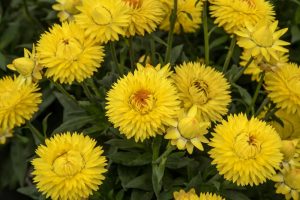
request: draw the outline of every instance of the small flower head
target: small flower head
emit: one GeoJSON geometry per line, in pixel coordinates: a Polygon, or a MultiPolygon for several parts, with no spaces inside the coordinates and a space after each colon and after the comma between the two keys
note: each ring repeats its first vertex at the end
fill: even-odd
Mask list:
{"type": "Polygon", "coordinates": [[[214,131],[212,140],[211,140],[210,145],[212,149],[209,153],[213,160],[211,164],[215,164],[220,174],[224,175],[225,179],[243,186],[246,185],[258,185],[264,182],[275,174],[275,170],[279,168],[283,156],[280,152],[281,144],[281,139],[273,128],[264,122],[259,120],[256,118],[252,118],[248,120],[246,115],[241,114],[237,115],[230,115],[227,121],[222,121],[222,124],[217,125],[214,131]]]}
{"type": "MultiPolygon", "coordinates": [[[[245,74],[251,75],[251,79],[257,81],[261,80],[260,79],[260,74],[264,71],[268,72],[269,71],[273,71],[280,67],[284,65],[288,62],[288,54],[282,53],[284,52],[278,52],[277,50],[276,54],[277,53],[278,60],[277,60],[272,57],[271,56],[270,61],[267,62],[265,59],[259,59],[256,57],[254,58],[253,56],[253,60],[245,70],[244,73],[245,74]]],[[[240,66],[245,67],[252,56],[251,55],[251,51],[249,50],[245,50],[244,52],[243,50],[241,57],[240,56],[241,61],[240,62],[240,66]]]]}
{"type": "Polygon", "coordinates": [[[276,193],[285,195],[285,198],[289,200],[290,199],[292,198],[294,200],[299,200],[300,196],[300,168],[289,167],[282,169],[279,173],[272,177],[272,180],[278,183],[275,184],[276,189],[276,193]]]}
{"type": "Polygon", "coordinates": [[[296,146],[300,145],[299,143],[299,139],[295,139],[291,140],[282,140],[282,144],[281,151],[284,157],[282,161],[291,165],[294,165],[299,166],[300,164],[296,161],[299,159],[299,155],[297,151],[299,151],[299,148],[296,146]]]}
{"type": "Polygon", "coordinates": [[[77,8],[77,6],[81,5],[82,1],[83,0],[56,0],[57,3],[52,6],[52,8],[58,12],[57,16],[58,16],[60,21],[62,22],[67,20],[71,21],[74,19],[74,15],[79,13],[79,11],[77,8]]]}
{"type": "MultiPolygon", "coordinates": [[[[187,33],[192,33],[198,31],[196,30],[200,28],[200,25],[202,21],[201,19],[203,7],[203,3],[202,1],[192,0],[178,0],[177,11],[177,15],[175,24],[174,29],[174,33],[178,34],[182,32],[187,33]]],[[[160,29],[167,31],[171,30],[170,29],[170,17],[172,13],[172,11],[174,7],[174,1],[172,0],[160,0],[163,4],[163,9],[166,14],[160,26],[160,29]]]]}
{"type": "Polygon", "coordinates": [[[145,64],[145,66],[141,65],[143,64],[137,63],[137,71],[143,71],[141,70],[147,71],[151,71],[156,72],[161,76],[165,78],[169,78],[172,74],[172,71],[170,69],[170,64],[167,64],[163,66],[160,65],[162,64],[155,65],[157,66],[153,66],[150,64],[145,64]]]}
{"type": "Polygon", "coordinates": [[[181,189],[180,191],[176,191],[173,193],[174,199],[175,200],[199,200],[199,198],[197,194],[195,193],[195,189],[191,189],[190,191],[186,192],[185,191],[181,189]]]}
{"type": "Polygon", "coordinates": [[[225,198],[223,198],[220,196],[216,194],[206,193],[200,193],[199,200],[225,200],[225,198]]]}
{"type": "Polygon", "coordinates": [[[126,135],[127,139],[134,137],[136,141],[142,141],[149,137],[153,137],[164,132],[166,127],[172,125],[176,124],[175,118],[177,115],[179,108],[179,103],[176,88],[171,84],[173,83],[155,70],[136,70],[133,74],[131,73],[120,79],[113,86],[107,95],[107,99],[106,114],[115,127],[118,127],[121,133],[126,135]]]}
{"type": "Polygon", "coordinates": [[[12,129],[6,128],[1,128],[0,126],[0,144],[4,144],[6,143],[6,139],[11,137],[13,136],[12,131],[12,129]]]}
{"type": "Polygon", "coordinates": [[[229,109],[227,107],[231,101],[230,93],[229,89],[230,87],[228,81],[224,77],[222,73],[218,72],[212,68],[199,63],[200,62],[188,62],[190,63],[185,63],[175,68],[176,74],[173,75],[173,79],[178,89],[180,99],[183,103],[183,107],[187,110],[196,104],[197,108],[197,117],[204,121],[218,121],[222,119],[222,115],[225,115],[229,109]]]}
{"type": "Polygon", "coordinates": [[[127,29],[126,30],[126,36],[128,36],[139,35],[144,36],[145,32],[150,33],[154,31],[161,22],[163,18],[164,14],[160,0],[123,0],[130,9],[130,14],[131,18],[130,23],[127,29]]]}
{"type": "Polygon", "coordinates": [[[98,190],[98,189],[105,177],[102,175],[107,171],[105,168],[106,164],[106,158],[102,155],[103,151],[101,146],[96,146],[96,141],[82,134],[65,132],[67,133],[57,134],[53,137],[45,140],[45,145],[40,145],[36,151],[38,157],[32,160],[34,180],[39,191],[43,193],[47,198],[51,197],[51,199],[73,200],[78,199],[87,199],[92,192],[98,190]]]}
{"type": "Polygon", "coordinates": [[[273,21],[275,13],[272,5],[268,1],[262,0],[209,0],[211,5],[209,7],[211,15],[215,18],[215,23],[224,28],[227,33],[232,34],[238,29],[245,26],[246,22],[252,25],[254,25],[262,20],[273,21]]]}
{"type": "Polygon", "coordinates": [[[237,42],[238,45],[246,50],[251,52],[251,56],[255,57],[259,60],[264,59],[268,62],[270,62],[271,58],[275,59],[277,62],[279,59],[279,53],[277,52],[287,53],[289,50],[283,47],[284,46],[291,44],[279,39],[288,29],[287,28],[278,30],[276,32],[278,21],[271,23],[267,21],[263,20],[255,25],[248,24],[247,22],[245,28],[240,28],[238,31],[234,32],[238,35],[237,42]]]}
{"type": "Polygon", "coordinates": [[[26,81],[31,82],[35,82],[38,80],[42,79],[42,75],[41,73],[42,67],[36,54],[35,46],[33,44],[32,52],[26,49],[24,49],[24,57],[14,59],[12,63],[12,64],[7,65],[8,68],[14,71],[17,71],[20,75],[20,77],[23,77],[26,81]]]}
{"type": "Polygon", "coordinates": [[[60,25],[56,24],[51,28],[49,32],[44,33],[38,43],[37,50],[39,54],[40,63],[44,65],[47,70],[45,74],[48,78],[52,78],[56,81],[63,83],[72,84],[74,81],[81,82],[85,79],[91,77],[97,70],[100,66],[100,64],[103,60],[104,53],[103,52],[103,47],[95,43],[94,40],[89,37],[86,37],[83,30],[79,26],[72,22],[68,23],[65,22],[60,25]]]}
{"type": "Polygon", "coordinates": [[[74,17],[76,21],[86,32],[89,35],[93,38],[98,42],[102,43],[106,43],[109,41],[115,41],[119,40],[119,35],[124,36],[129,25],[131,20],[130,9],[124,0],[84,0],[82,5],[77,8],[82,12],[74,17]]]}
{"type": "Polygon", "coordinates": [[[0,80],[0,127],[5,130],[14,128],[15,127],[24,124],[26,120],[30,120],[34,113],[38,111],[38,106],[41,102],[41,98],[42,94],[37,92],[38,88],[36,84],[30,82],[26,82],[22,77],[13,78],[9,77],[5,77],[0,80]]]}
{"type": "Polygon", "coordinates": [[[193,151],[194,146],[198,149],[202,151],[204,150],[202,143],[208,143],[209,141],[205,138],[204,134],[208,133],[207,129],[210,125],[210,123],[208,122],[203,122],[196,117],[197,113],[197,108],[198,107],[194,106],[188,111],[190,112],[186,113],[182,110],[179,114],[177,125],[176,127],[171,127],[167,129],[167,133],[165,136],[166,139],[170,139],[172,145],[176,145],[178,149],[182,150],[185,149],[191,154],[193,151]]]}
{"type": "Polygon", "coordinates": [[[288,113],[293,114],[297,113],[299,116],[300,108],[300,69],[296,64],[290,63],[286,63],[285,65],[279,68],[273,72],[266,73],[265,80],[265,87],[268,93],[268,97],[275,103],[276,103],[278,108],[284,109],[288,113]]]}

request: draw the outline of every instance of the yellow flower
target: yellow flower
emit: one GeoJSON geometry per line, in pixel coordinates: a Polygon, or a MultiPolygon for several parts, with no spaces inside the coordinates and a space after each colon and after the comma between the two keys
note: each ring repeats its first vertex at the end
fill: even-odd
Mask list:
{"type": "Polygon", "coordinates": [[[158,134],[162,134],[167,126],[176,124],[175,118],[177,115],[179,108],[179,103],[176,89],[170,81],[154,70],[136,70],[134,74],[130,73],[117,81],[107,95],[107,99],[106,114],[111,122],[114,124],[114,127],[118,127],[121,133],[126,135],[127,138],[135,137],[135,141],[143,140],[150,137],[154,137],[158,134]]]}
{"type": "Polygon", "coordinates": [[[280,152],[281,144],[280,138],[274,129],[270,126],[256,118],[247,119],[247,116],[243,114],[237,115],[229,115],[227,121],[223,120],[221,124],[217,125],[214,130],[213,137],[210,143],[212,149],[209,153],[213,160],[211,164],[215,164],[220,174],[224,175],[225,179],[243,186],[246,185],[257,185],[264,182],[275,174],[275,169],[278,169],[283,157],[280,152]]]}
{"type": "Polygon", "coordinates": [[[1,128],[0,126],[0,144],[4,144],[6,143],[6,139],[13,136],[12,131],[11,129],[7,128],[1,128]]]}
{"type": "Polygon", "coordinates": [[[288,29],[287,28],[278,30],[276,32],[277,24],[278,26],[278,21],[271,23],[264,20],[254,25],[250,25],[252,24],[246,23],[246,28],[242,28],[234,32],[238,35],[237,40],[237,44],[241,47],[251,52],[251,56],[256,57],[259,61],[264,58],[268,63],[272,58],[278,61],[279,59],[278,52],[288,53],[288,49],[282,47],[291,44],[279,39],[288,29]]]}
{"type": "Polygon", "coordinates": [[[126,30],[126,36],[132,36],[137,34],[138,35],[144,36],[145,32],[150,33],[154,31],[161,22],[163,18],[164,14],[160,0],[124,0],[129,7],[130,9],[130,14],[131,18],[130,23],[127,29],[126,30]]]}
{"type": "Polygon", "coordinates": [[[276,121],[275,120],[270,122],[270,123],[275,129],[282,139],[287,140],[291,139],[295,139],[300,138],[300,116],[298,113],[290,114],[292,113],[287,113],[286,110],[279,109],[279,110],[275,112],[275,116],[281,120],[282,124],[281,124],[276,121]]]}
{"type": "Polygon", "coordinates": [[[175,69],[176,73],[173,77],[175,83],[179,91],[179,96],[183,103],[184,108],[188,110],[194,105],[197,105],[198,115],[202,121],[218,121],[222,119],[222,115],[225,115],[229,109],[227,107],[231,101],[230,93],[229,89],[230,87],[228,82],[224,77],[222,73],[218,72],[212,68],[198,62],[188,62],[176,67],[175,69]]]}
{"type": "Polygon", "coordinates": [[[234,33],[238,28],[244,27],[247,22],[254,25],[260,21],[263,20],[273,21],[275,13],[272,5],[268,1],[262,0],[209,0],[210,4],[209,8],[210,10],[211,16],[215,18],[214,22],[225,29],[226,32],[230,34],[234,33]]]}
{"type": "Polygon", "coordinates": [[[82,5],[77,8],[82,12],[75,16],[75,20],[81,27],[85,29],[87,34],[94,38],[97,42],[106,43],[109,41],[115,41],[119,40],[119,35],[125,36],[125,31],[128,27],[130,23],[131,17],[130,13],[130,9],[123,0],[84,0],[82,5]]]}
{"type": "Polygon", "coordinates": [[[225,200],[225,198],[223,198],[220,196],[216,194],[206,193],[200,193],[200,197],[199,200],[225,200]]]}
{"type": "MultiPolygon", "coordinates": [[[[189,33],[196,32],[198,28],[200,28],[203,6],[202,0],[201,1],[197,0],[178,0],[177,11],[177,16],[174,28],[174,33],[178,34],[182,32],[189,33]]],[[[167,31],[171,30],[170,29],[170,18],[172,11],[174,7],[174,1],[172,0],[160,0],[163,4],[163,9],[166,14],[160,26],[160,29],[167,31]]]]}
{"type": "Polygon", "coordinates": [[[170,69],[170,64],[167,64],[162,67],[161,68],[161,64],[156,65],[155,67],[150,64],[145,64],[145,65],[144,67],[141,63],[137,63],[137,71],[141,71],[142,70],[147,71],[151,71],[156,72],[161,76],[167,78],[171,76],[172,75],[172,71],[170,69]]]}
{"type": "Polygon", "coordinates": [[[59,11],[57,15],[58,16],[60,21],[62,22],[66,20],[72,21],[74,19],[74,15],[79,13],[79,11],[76,7],[82,4],[82,0],[56,0],[57,3],[52,6],[53,9],[57,11],[59,11]]]}
{"type": "Polygon", "coordinates": [[[279,68],[273,72],[266,73],[265,80],[265,87],[268,93],[268,97],[275,103],[276,103],[279,108],[286,110],[287,113],[293,114],[297,113],[299,116],[300,108],[300,69],[296,64],[290,63],[286,63],[285,65],[279,68]]]}
{"type": "Polygon", "coordinates": [[[287,167],[277,174],[271,179],[276,182],[277,182],[275,185],[276,189],[276,193],[285,195],[285,198],[288,200],[292,198],[294,200],[299,200],[300,198],[300,169],[298,168],[291,168],[287,167]]]}
{"type": "Polygon", "coordinates": [[[85,79],[91,77],[97,70],[100,66],[100,64],[103,60],[104,53],[103,52],[103,47],[95,43],[94,40],[89,37],[86,37],[83,30],[79,26],[74,23],[70,22],[71,23],[64,23],[60,26],[61,25],[56,24],[51,28],[49,32],[44,33],[38,43],[37,52],[39,53],[40,63],[44,65],[47,69],[45,74],[48,78],[52,77],[56,82],[57,80],[61,83],[65,83],[72,84],[73,81],[81,82],[85,79]]]}
{"type": "Polygon", "coordinates": [[[283,166],[287,165],[296,166],[300,166],[300,164],[298,161],[300,158],[299,159],[299,154],[298,152],[300,149],[299,139],[295,139],[291,140],[282,140],[282,144],[281,151],[284,157],[283,162],[283,166]]]}
{"type": "Polygon", "coordinates": [[[178,193],[178,191],[176,191],[173,193],[174,199],[175,200],[199,200],[199,198],[197,194],[195,193],[195,189],[191,189],[189,192],[185,192],[185,191],[181,189],[178,193]]]}
{"type": "MultiPolygon", "coordinates": [[[[257,81],[259,81],[261,72],[265,71],[269,71],[274,70],[279,67],[283,66],[287,61],[288,63],[288,55],[284,53],[280,52],[276,52],[278,55],[278,60],[276,60],[272,57],[271,57],[269,62],[267,62],[263,59],[264,60],[260,60],[256,58],[253,59],[253,60],[247,68],[245,69],[244,74],[246,74],[251,75],[251,79],[257,81]]],[[[251,51],[247,50],[245,50],[244,52],[243,50],[241,57],[240,56],[241,61],[240,62],[240,66],[245,67],[251,57],[251,51]]]]}
{"type": "Polygon", "coordinates": [[[32,160],[32,164],[34,168],[33,174],[34,176],[33,180],[36,184],[39,191],[46,195],[46,198],[66,200],[85,199],[94,191],[98,190],[99,186],[105,178],[103,175],[107,170],[105,168],[106,164],[106,159],[103,155],[102,157],[103,151],[101,146],[96,146],[96,141],[82,134],[66,132],[67,133],[57,134],[53,137],[45,140],[45,145],[40,145],[36,151],[38,157],[32,160]]]}
{"type": "Polygon", "coordinates": [[[179,114],[178,121],[176,127],[171,127],[167,129],[167,132],[165,136],[165,139],[170,139],[172,145],[176,145],[178,149],[183,150],[183,149],[187,149],[188,153],[192,154],[194,146],[198,149],[202,151],[204,150],[201,142],[206,143],[210,142],[203,136],[208,133],[207,129],[210,125],[210,123],[208,122],[201,122],[203,121],[197,119],[196,117],[197,113],[197,106],[195,105],[190,109],[188,113],[186,113],[182,110],[179,114]]]}
{"type": "Polygon", "coordinates": [[[41,102],[41,93],[36,92],[38,91],[37,85],[29,82],[25,82],[23,78],[19,77],[15,78],[7,77],[3,77],[5,78],[0,79],[0,126],[4,129],[8,129],[16,127],[14,126],[19,126],[26,122],[24,120],[30,120],[35,112],[38,111],[38,106],[41,102]]]}
{"type": "Polygon", "coordinates": [[[24,48],[24,57],[18,58],[13,60],[12,64],[7,65],[8,68],[14,71],[17,71],[20,75],[22,77],[27,81],[30,82],[35,82],[38,80],[42,79],[42,75],[41,73],[42,67],[39,62],[38,57],[36,54],[35,46],[33,44],[32,52],[24,48]]]}

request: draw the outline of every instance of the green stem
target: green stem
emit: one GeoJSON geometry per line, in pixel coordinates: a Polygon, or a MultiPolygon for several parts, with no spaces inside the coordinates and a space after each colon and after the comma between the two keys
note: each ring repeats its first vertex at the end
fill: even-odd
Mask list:
{"type": "Polygon", "coordinates": [[[165,152],[154,161],[154,164],[159,164],[163,158],[168,157],[169,154],[176,149],[176,147],[172,145],[171,145],[170,141],[167,146],[167,148],[165,152]]]}
{"type": "Polygon", "coordinates": [[[227,70],[230,62],[230,61],[232,57],[233,52],[235,47],[236,42],[236,38],[237,37],[233,36],[232,37],[229,49],[227,53],[227,55],[223,66],[223,70],[222,70],[224,74],[227,70]]]}
{"type": "Polygon", "coordinates": [[[91,87],[93,91],[96,95],[98,98],[102,98],[102,94],[100,92],[93,79],[89,79],[88,82],[91,87]]]}
{"type": "Polygon", "coordinates": [[[262,103],[258,109],[255,114],[255,118],[256,117],[262,112],[265,107],[270,101],[270,100],[268,97],[264,99],[262,103]]]}
{"type": "Polygon", "coordinates": [[[240,78],[246,69],[247,69],[254,59],[252,56],[248,61],[246,65],[244,66],[246,67],[242,67],[242,68],[233,78],[231,82],[234,83],[240,78]]]}
{"type": "Polygon", "coordinates": [[[44,28],[40,22],[38,21],[40,20],[38,20],[32,16],[28,8],[27,0],[23,0],[24,7],[25,13],[30,21],[34,24],[36,24],[40,29],[44,30],[44,28]]]}
{"type": "Polygon", "coordinates": [[[135,62],[135,57],[133,44],[132,37],[130,37],[128,38],[129,46],[129,52],[130,58],[131,70],[134,70],[135,69],[134,60],[135,62]]]}
{"type": "Polygon", "coordinates": [[[251,103],[246,112],[247,114],[248,115],[251,110],[252,114],[253,115],[254,115],[254,111],[255,103],[257,99],[259,92],[263,83],[264,78],[265,74],[265,72],[262,72],[260,78],[259,82],[257,86],[253,97],[251,103]]]}
{"type": "Polygon", "coordinates": [[[150,37],[150,48],[151,60],[151,64],[154,66],[156,64],[155,53],[156,53],[155,46],[155,42],[153,38],[154,37],[150,37]]]}
{"type": "Polygon", "coordinates": [[[27,121],[26,126],[27,124],[27,127],[31,132],[35,141],[36,145],[38,145],[44,142],[45,139],[43,135],[32,125],[30,121],[27,121]]]}
{"type": "Polygon", "coordinates": [[[81,84],[83,89],[83,90],[86,96],[90,101],[90,102],[94,102],[94,98],[85,81],[81,84]]]}
{"type": "Polygon", "coordinates": [[[115,67],[120,75],[122,75],[124,73],[123,69],[118,62],[117,56],[116,53],[115,46],[113,42],[110,42],[110,48],[111,54],[115,67]]]}
{"type": "Polygon", "coordinates": [[[208,30],[207,13],[207,0],[204,1],[203,10],[203,23],[204,39],[204,46],[205,60],[205,64],[208,65],[209,65],[209,39],[208,30]]]}
{"type": "Polygon", "coordinates": [[[57,89],[63,94],[76,104],[78,105],[78,102],[77,101],[72,95],[67,92],[63,86],[53,81],[51,81],[52,83],[55,87],[57,89]]]}
{"type": "Polygon", "coordinates": [[[170,18],[170,29],[168,35],[167,48],[165,58],[165,64],[169,63],[170,62],[171,52],[173,41],[174,30],[177,16],[177,8],[178,0],[173,0],[174,2],[174,7],[171,13],[170,18]]]}

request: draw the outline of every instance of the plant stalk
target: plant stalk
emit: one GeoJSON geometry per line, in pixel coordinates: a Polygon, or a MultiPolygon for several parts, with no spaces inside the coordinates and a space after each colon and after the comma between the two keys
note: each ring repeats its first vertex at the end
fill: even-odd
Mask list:
{"type": "Polygon", "coordinates": [[[234,49],[236,44],[236,38],[237,37],[233,36],[232,37],[229,49],[227,53],[227,54],[223,67],[223,73],[226,73],[227,70],[231,59],[233,54],[234,49]]]}

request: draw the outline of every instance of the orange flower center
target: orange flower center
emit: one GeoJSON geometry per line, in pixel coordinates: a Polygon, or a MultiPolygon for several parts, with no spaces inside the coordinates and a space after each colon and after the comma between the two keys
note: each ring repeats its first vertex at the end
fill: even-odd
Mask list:
{"type": "Polygon", "coordinates": [[[134,8],[140,8],[142,4],[142,0],[122,0],[124,1],[134,8]]]}
{"type": "Polygon", "coordinates": [[[154,103],[154,98],[150,91],[144,89],[140,89],[142,90],[139,90],[132,95],[131,95],[130,99],[130,103],[133,108],[134,109],[139,112],[139,113],[144,114],[148,113],[153,107],[154,103]]]}

